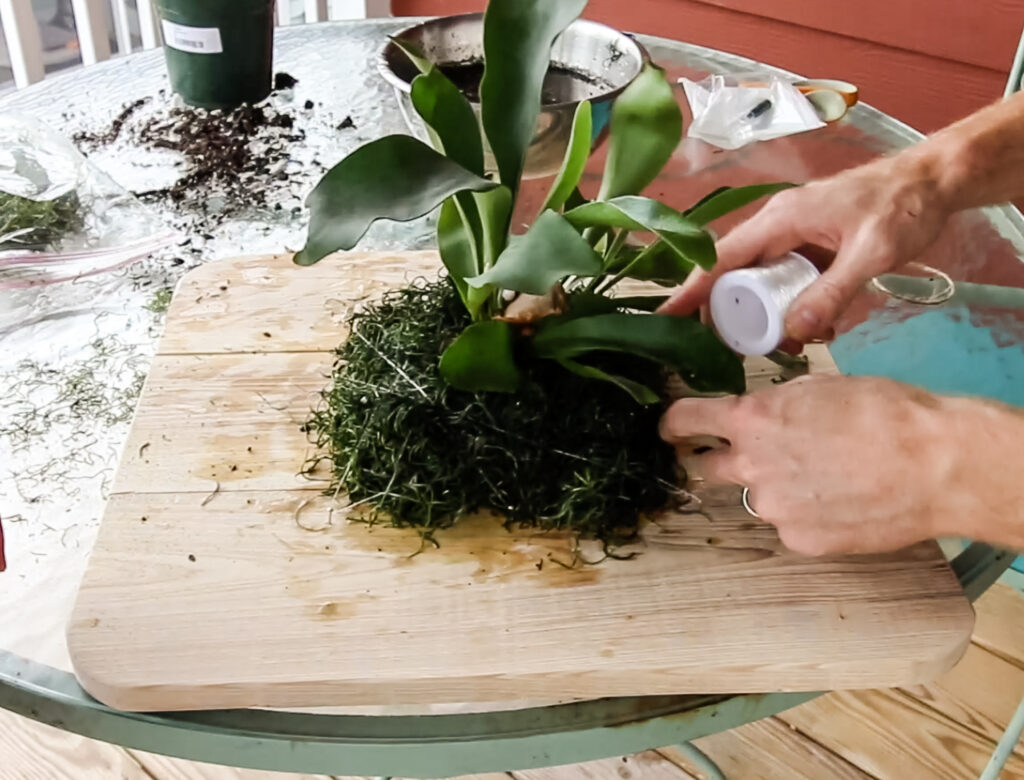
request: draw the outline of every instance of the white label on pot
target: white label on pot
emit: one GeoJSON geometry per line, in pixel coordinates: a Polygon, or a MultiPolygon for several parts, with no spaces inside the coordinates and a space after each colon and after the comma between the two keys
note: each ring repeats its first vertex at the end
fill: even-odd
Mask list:
{"type": "Polygon", "coordinates": [[[166,45],[179,50],[193,53],[212,54],[221,53],[223,49],[219,28],[200,28],[181,25],[165,20],[161,20],[164,39],[166,45]]]}

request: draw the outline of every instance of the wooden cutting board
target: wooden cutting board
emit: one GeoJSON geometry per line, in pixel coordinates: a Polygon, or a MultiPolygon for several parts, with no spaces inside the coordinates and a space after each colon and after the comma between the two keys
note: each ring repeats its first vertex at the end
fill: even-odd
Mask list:
{"type": "MultiPolygon", "coordinates": [[[[554,561],[569,559],[567,538],[506,531],[494,518],[472,518],[437,536],[441,548],[422,551],[416,533],[345,522],[343,505],[297,474],[312,449],[299,428],[324,385],[350,308],[416,276],[434,276],[439,265],[434,253],[352,253],[306,268],[295,268],[287,257],[256,257],[211,263],[188,274],[175,292],[162,342],[146,383],[69,629],[71,657],[83,686],[102,702],[125,710],[430,704],[639,695],[883,687],[923,682],[942,673],[960,657],[972,632],[973,612],[936,544],[928,542],[895,554],[811,559],[785,551],[772,530],[744,513],[734,489],[705,496],[704,514],[672,514],[646,526],[638,558],[569,570],[554,561]]],[[[770,381],[778,370],[766,362],[751,364],[752,385],[770,381]]],[[[822,350],[823,370],[835,370],[822,350]]]]}

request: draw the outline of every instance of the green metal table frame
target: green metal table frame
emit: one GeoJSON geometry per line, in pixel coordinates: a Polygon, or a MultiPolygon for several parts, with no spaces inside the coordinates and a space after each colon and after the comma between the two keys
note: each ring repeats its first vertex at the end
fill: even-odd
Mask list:
{"type": "MultiPolygon", "coordinates": [[[[823,694],[816,692],[697,696],[616,698],[529,709],[472,714],[401,716],[324,715],[262,710],[233,710],[158,714],[129,713],[111,709],[88,696],[72,674],[0,651],[0,703],[6,709],[60,729],[122,746],[189,759],[257,769],[327,774],[440,777],[568,764],[634,753],[653,748],[682,743],[771,716],[823,694]]],[[[952,566],[971,601],[976,599],[995,582],[1012,561],[1015,554],[975,542],[953,559],[952,566]]]]}

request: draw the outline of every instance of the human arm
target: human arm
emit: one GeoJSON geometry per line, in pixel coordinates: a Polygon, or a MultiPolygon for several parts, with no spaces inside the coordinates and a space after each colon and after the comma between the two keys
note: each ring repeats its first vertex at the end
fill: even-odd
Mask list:
{"type": "Polygon", "coordinates": [[[914,147],[830,177],[776,195],[753,217],[733,230],[717,244],[718,261],[712,272],[694,272],[662,308],[663,313],[689,315],[707,302],[714,279],[726,271],[777,257],[808,243],[835,253],[835,259],[815,284],[808,288],[789,310],[786,324],[788,337],[803,342],[825,335],[866,281],[915,259],[932,244],[951,215],[966,208],[1002,202],[1024,196],[1024,93],[1019,93],[942,130],[914,147]]]}
{"type": "Polygon", "coordinates": [[[669,408],[662,422],[662,437],[688,454],[688,441],[697,436],[716,436],[729,441],[728,447],[686,459],[691,476],[709,483],[733,483],[747,487],[753,508],[763,520],[777,526],[782,542],[795,551],[811,555],[887,551],[938,536],[962,536],[1024,550],[1024,411],[978,399],[942,397],[892,380],[863,377],[806,377],[744,396],[715,399],[682,399],[669,408]]]}

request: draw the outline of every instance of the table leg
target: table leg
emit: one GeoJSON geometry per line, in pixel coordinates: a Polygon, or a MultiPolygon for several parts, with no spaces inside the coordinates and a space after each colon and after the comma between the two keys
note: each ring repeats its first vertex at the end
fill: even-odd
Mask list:
{"type": "Polygon", "coordinates": [[[979,779],[980,780],[998,780],[1009,757],[1013,752],[1024,730],[1024,699],[1022,699],[1011,721],[1008,725],[989,762],[979,779]]]}
{"type": "Polygon", "coordinates": [[[691,742],[685,742],[678,745],[677,749],[693,764],[695,768],[709,780],[727,780],[724,774],[717,765],[710,757],[691,742]]]}
{"type": "Polygon", "coordinates": [[[1016,557],[1014,553],[979,542],[973,542],[951,561],[951,565],[967,596],[972,602],[978,599],[1002,574],[1013,562],[1016,557]]]}

